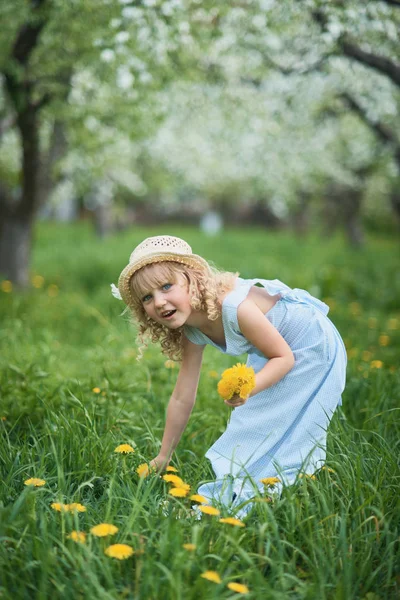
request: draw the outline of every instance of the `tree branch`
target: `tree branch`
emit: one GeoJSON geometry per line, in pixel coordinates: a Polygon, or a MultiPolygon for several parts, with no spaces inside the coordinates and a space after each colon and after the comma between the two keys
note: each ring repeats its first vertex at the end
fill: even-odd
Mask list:
{"type": "Polygon", "coordinates": [[[393,6],[397,8],[400,8],[400,0],[372,0],[375,1],[382,2],[391,6],[393,6]]]}
{"type": "MultiPolygon", "coordinates": [[[[45,24],[45,19],[39,19],[41,18],[33,20],[35,24],[27,23],[21,27],[16,38],[12,51],[12,57],[22,65],[26,65],[29,60],[31,54],[37,43],[38,38],[45,24]]],[[[32,14],[33,14],[48,2],[46,0],[31,0],[32,14]]]]}
{"type": "Polygon", "coordinates": [[[400,144],[392,130],[383,123],[368,116],[367,112],[357,100],[353,96],[346,92],[340,95],[340,97],[345,103],[352,110],[360,117],[362,121],[370,127],[381,140],[383,142],[387,144],[392,144],[396,146],[400,146],[400,144]]]}
{"type": "Polygon", "coordinates": [[[306,74],[312,72],[319,71],[324,64],[327,60],[328,56],[324,55],[312,64],[302,67],[286,67],[280,64],[273,60],[270,56],[265,53],[261,53],[265,62],[275,70],[280,72],[285,75],[298,74],[306,74]]]}
{"type": "Polygon", "coordinates": [[[38,111],[44,106],[48,104],[49,104],[52,99],[52,95],[48,92],[46,92],[42,97],[32,104],[32,108],[36,111],[38,111]]]}
{"type": "Polygon", "coordinates": [[[354,111],[369,128],[373,130],[376,135],[380,138],[383,143],[393,147],[395,159],[400,172],[400,141],[391,129],[381,122],[369,117],[366,111],[356,99],[348,93],[344,93],[339,97],[347,104],[350,109],[354,111]]]}
{"type": "Polygon", "coordinates": [[[386,57],[382,56],[362,50],[359,46],[345,38],[343,38],[339,43],[340,48],[347,57],[352,58],[363,64],[373,68],[383,74],[387,76],[400,88],[400,63],[397,63],[386,57]]]}
{"type": "Polygon", "coordinates": [[[306,74],[312,72],[319,71],[329,58],[329,54],[324,54],[313,63],[302,67],[290,66],[287,67],[280,64],[273,59],[267,52],[263,51],[255,45],[247,43],[243,43],[242,47],[250,50],[259,52],[263,59],[266,65],[270,66],[273,69],[280,72],[285,75],[298,74],[306,74]]]}

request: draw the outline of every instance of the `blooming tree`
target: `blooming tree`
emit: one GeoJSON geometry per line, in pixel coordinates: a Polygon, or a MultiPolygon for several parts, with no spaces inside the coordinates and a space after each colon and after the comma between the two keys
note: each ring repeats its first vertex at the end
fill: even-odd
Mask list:
{"type": "MultiPolygon", "coordinates": [[[[94,182],[108,178],[141,195],[168,184],[169,196],[178,196],[182,188],[212,198],[265,199],[279,215],[300,209],[305,198],[320,198],[330,182],[356,192],[347,221],[355,224],[365,186],[375,185],[397,205],[394,192],[399,176],[400,138],[398,112],[400,69],[398,53],[400,12],[398,0],[373,0],[365,4],[354,0],[279,0],[241,0],[228,3],[192,0],[77,0],[73,3],[56,0],[17,0],[1,4],[0,61],[2,76],[0,98],[0,142],[9,151],[0,158],[0,272],[17,283],[26,285],[33,224],[40,204],[47,199],[55,183],[69,177],[81,193],[91,188],[94,182]],[[169,174],[158,179],[155,173],[169,174]]],[[[331,196],[340,200],[345,194],[337,193],[331,196]]]]}
{"type": "Polygon", "coordinates": [[[132,2],[124,0],[78,0],[72,3],[61,0],[17,0],[12,3],[1,3],[0,16],[3,25],[0,35],[0,61],[2,80],[0,133],[4,147],[17,149],[12,159],[5,158],[0,167],[3,174],[0,192],[0,272],[17,284],[27,285],[33,225],[40,205],[48,196],[54,181],[51,177],[55,161],[66,154],[67,148],[79,147],[87,150],[89,167],[95,173],[92,162],[122,131],[120,149],[127,134],[133,142],[157,122],[159,111],[155,108],[149,117],[157,90],[171,80],[178,61],[180,70],[187,69],[186,56],[190,56],[191,38],[185,24],[184,3],[176,0],[132,2]]]}

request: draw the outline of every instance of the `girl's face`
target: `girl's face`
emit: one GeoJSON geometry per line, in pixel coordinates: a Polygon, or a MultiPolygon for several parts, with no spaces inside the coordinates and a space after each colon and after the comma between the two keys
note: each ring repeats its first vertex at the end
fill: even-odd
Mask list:
{"type": "Polygon", "coordinates": [[[178,271],[174,271],[161,263],[147,266],[143,271],[145,271],[144,275],[141,279],[139,292],[144,311],[151,319],[172,329],[175,329],[184,325],[189,318],[193,310],[190,303],[189,287],[188,282],[184,274],[178,271]]]}

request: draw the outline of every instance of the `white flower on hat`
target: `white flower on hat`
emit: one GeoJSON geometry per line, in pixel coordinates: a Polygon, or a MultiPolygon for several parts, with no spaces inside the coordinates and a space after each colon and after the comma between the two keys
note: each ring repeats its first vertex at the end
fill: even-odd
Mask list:
{"type": "Polygon", "coordinates": [[[118,288],[118,287],[114,286],[116,285],[112,283],[111,285],[110,283],[111,288],[111,292],[114,297],[120,300],[122,300],[122,297],[118,288]]]}

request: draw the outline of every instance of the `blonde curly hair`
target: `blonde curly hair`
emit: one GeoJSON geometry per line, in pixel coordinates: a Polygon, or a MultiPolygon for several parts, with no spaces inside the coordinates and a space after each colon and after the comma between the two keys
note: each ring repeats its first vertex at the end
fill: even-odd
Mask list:
{"type": "Polygon", "coordinates": [[[176,283],[178,273],[183,274],[187,281],[191,307],[197,311],[205,311],[209,320],[214,321],[220,316],[222,311],[220,297],[225,293],[233,289],[237,273],[223,272],[209,265],[209,269],[194,268],[174,261],[157,262],[157,272],[154,268],[155,264],[149,264],[135,272],[129,283],[133,301],[131,307],[132,317],[140,324],[137,338],[139,349],[138,361],[142,358],[144,350],[150,341],[154,343],[160,342],[162,352],[172,360],[182,360],[182,353],[183,327],[171,329],[152,320],[145,312],[142,300],[145,293],[150,289],[160,287],[166,283],[176,283]]]}

